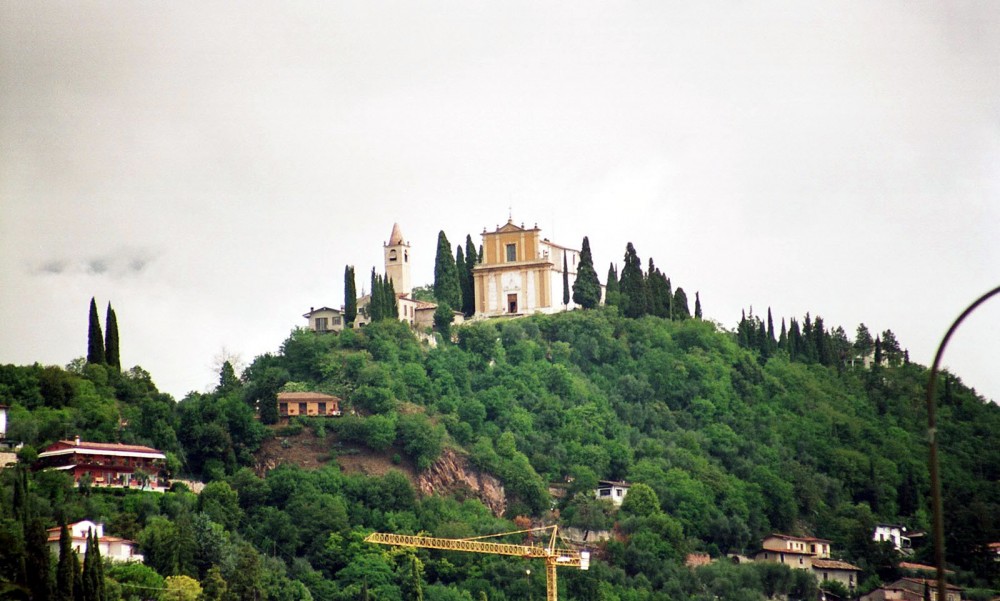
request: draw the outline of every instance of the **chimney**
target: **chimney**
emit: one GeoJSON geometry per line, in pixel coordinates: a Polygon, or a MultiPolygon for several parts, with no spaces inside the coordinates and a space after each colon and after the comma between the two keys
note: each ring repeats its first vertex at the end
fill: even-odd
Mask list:
{"type": "Polygon", "coordinates": [[[74,444],[75,446],[79,446],[81,441],[80,437],[78,434],[74,439],[74,444]]]}

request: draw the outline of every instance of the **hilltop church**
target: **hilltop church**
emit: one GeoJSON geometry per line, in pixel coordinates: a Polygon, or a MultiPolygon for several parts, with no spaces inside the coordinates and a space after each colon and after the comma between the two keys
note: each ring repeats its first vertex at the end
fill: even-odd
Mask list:
{"type": "MultiPolygon", "coordinates": [[[[515,225],[509,218],[507,223],[490,233],[484,228],[482,235],[482,256],[473,269],[476,318],[523,315],[539,312],[550,313],[574,309],[571,291],[569,301],[564,304],[564,281],[571,288],[575,280],[579,261],[579,251],[556,244],[541,236],[541,231],[536,225],[529,229],[515,225]]],[[[411,245],[403,236],[399,223],[394,223],[388,241],[383,244],[384,272],[396,291],[399,319],[418,329],[432,328],[436,303],[412,299],[411,245]]],[[[325,306],[311,309],[305,316],[312,331],[341,331],[344,326],[343,307],[336,309],[325,306]]],[[[365,310],[371,299],[370,293],[358,298],[358,313],[354,323],[355,327],[362,327],[370,321],[365,310]]],[[[454,323],[461,323],[465,317],[457,311],[454,323]]]]}

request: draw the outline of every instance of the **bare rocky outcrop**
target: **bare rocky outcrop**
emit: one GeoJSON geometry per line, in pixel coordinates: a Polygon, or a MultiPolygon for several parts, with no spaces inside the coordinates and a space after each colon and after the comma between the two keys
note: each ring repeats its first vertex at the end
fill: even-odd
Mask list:
{"type": "Polygon", "coordinates": [[[423,495],[440,495],[455,494],[459,496],[476,497],[498,517],[506,511],[506,498],[503,486],[497,478],[470,465],[467,458],[458,454],[453,449],[445,449],[435,463],[429,468],[419,474],[417,485],[423,495]]]}

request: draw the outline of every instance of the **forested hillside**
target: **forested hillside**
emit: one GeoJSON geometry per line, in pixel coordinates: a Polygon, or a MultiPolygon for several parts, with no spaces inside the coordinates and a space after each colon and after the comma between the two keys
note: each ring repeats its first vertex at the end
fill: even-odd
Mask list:
{"type": "MultiPolygon", "coordinates": [[[[878,341],[874,365],[864,368],[865,335],[849,342],[840,327],[828,332],[819,318],[793,322],[789,332],[750,316],[731,333],[704,319],[629,318],[610,308],[478,323],[455,327],[456,342],[421,343],[404,324],[389,319],[333,335],[296,329],[275,354],[257,357],[240,378],[226,365],[215,393],[189,395],[179,402],[158,392],[148,373],[79,362],[67,368],[0,366],[0,404],[11,405],[8,436],[26,441],[25,460],[46,444],[77,433],[88,440],[134,442],[165,450],[170,471],[210,482],[199,496],[180,489],[164,495],[73,489],[64,473],[40,472],[29,477],[28,516],[12,512],[17,470],[4,470],[1,536],[11,550],[0,563],[0,579],[23,583],[32,533],[66,520],[104,520],[110,533],[139,540],[151,569],[115,567],[106,573],[113,595],[136,599],[133,584],[162,588],[164,577],[184,574],[200,581],[206,599],[415,599],[520,599],[544,595],[544,570],[523,560],[373,547],[360,541],[371,530],[459,537],[518,529],[513,520],[613,531],[612,539],[593,548],[596,561],[589,572],[560,571],[564,599],[757,599],[775,594],[811,599],[817,584],[807,573],[771,564],[734,565],[725,561],[691,571],[682,564],[687,552],[707,552],[714,557],[751,551],[770,531],[812,535],[833,540],[834,555],[862,567],[862,590],[896,576],[898,557],[870,539],[876,522],[902,523],[917,531],[929,529],[924,367],[910,363],[895,341],[878,341]],[[508,513],[498,519],[476,500],[419,496],[407,478],[397,472],[374,478],[340,472],[337,453],[387,453],[422,470],[448,446],[505,483],[508,513]],[[284,465],[259,478],[250,468],[263,440],[305,426],[330,445],[329,465],[312,472],[284,465]],[[313,390],[341,396],[349,410],[342,418],[275,425],[275,396],[279,390],[313,390]],[[626,480],[636,484],[620,511],[592,498],[597,480],[626,480]],[[567,490],[562,499],[550,498],[550,483],[567,490]]],[[[978,589],[998,587],[998,567],[985,546],[1000,537],[1000,412],[949,374],[939,388],[939,416],[948,557],[963,584],[978,589]]]]}

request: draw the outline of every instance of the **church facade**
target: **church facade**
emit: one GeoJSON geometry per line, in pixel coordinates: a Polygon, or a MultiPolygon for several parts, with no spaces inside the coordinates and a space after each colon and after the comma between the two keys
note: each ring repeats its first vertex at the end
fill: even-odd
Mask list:
{"type": "Polygon", "coordinates": [[[482,234],[483,255],[473,271],[476,304],[475,311],[476,316],[492,317],[508,315],[524,315],[538,312],[551,313],[574,309],[576,306],[572,299],[572,285],[575,281],[580,251],[559,245],[541,236],[541,230],[536,226],[529,229],[516,225],[510,220],[492,232],[484,230],[482,234]],[[564,303],[564,277],[570,288],[568,303],[564,303]]]}

